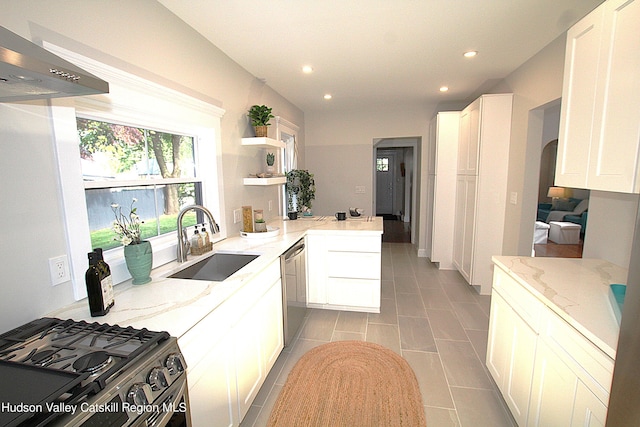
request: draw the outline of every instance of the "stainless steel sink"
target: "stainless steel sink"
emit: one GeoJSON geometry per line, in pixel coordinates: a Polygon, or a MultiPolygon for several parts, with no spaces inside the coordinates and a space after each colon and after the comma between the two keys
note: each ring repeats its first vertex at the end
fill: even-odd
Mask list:
{"type": "Polygon", "coordinates": [[[210,257],[205,259],[169,276],[171,278],[175,278],[214,281],[223,281],[259,256],[260,255],[246,254],[222,253],[216,253],[210,257]]]}

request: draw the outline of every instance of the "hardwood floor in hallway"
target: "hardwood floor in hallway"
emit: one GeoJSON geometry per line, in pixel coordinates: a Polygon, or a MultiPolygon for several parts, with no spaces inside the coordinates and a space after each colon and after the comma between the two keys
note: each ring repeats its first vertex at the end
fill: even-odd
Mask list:
{"type": "Polygon", "coordinates": [[[408,243],[382,243],[382,306],[379,314],[326,310],[310,310],[304,324],[292,345],[283,351],[241,426],[265,426],[275,400],[295,362],[309,349],[327,342],[341,340],[361,340],[373,342],[386,346],[404,357],[412,367],[420,385],[428,427],[470,426],[481,427],[515,426],[514,422],[485,366],[490,297],[478,295],[464,280],[457,271],[440,271],[425,258],[418,258],[414,246],[408,243]]]}

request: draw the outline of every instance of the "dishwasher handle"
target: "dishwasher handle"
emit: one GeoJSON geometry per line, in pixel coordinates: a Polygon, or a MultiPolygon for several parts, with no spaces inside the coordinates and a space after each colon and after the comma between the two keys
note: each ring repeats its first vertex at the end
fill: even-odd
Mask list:
{"type": "Polygon", "coordinates": [[[284,257],[285,261],[293,258],[297,256],[304,251],[305,247],[305,243],[299,243],[301,244],[295,246],[285,253],[284,257]]]}

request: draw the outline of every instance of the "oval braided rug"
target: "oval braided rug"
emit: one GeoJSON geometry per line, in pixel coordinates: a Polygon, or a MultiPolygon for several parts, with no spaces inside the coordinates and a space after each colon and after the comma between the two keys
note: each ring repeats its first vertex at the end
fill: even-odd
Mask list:
{"type": "Polygon", "coordinates": [[[415,375],[407,361],[394,352],[378,344],[359,341],[339,341],[318,346],[304,354],[291,371],[270,415],[268,427],[332,426],[356,427],[401,426],[420,427],[426,425],[421,395],[415,375]]]}

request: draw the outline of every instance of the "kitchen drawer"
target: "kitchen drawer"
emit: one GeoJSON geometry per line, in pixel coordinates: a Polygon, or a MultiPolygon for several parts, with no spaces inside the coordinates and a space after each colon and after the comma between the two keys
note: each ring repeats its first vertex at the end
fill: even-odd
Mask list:
{"type": "Polygon", "coordinates": [[[541,319],[542,314],[546,307],[545,305],[519,283],[496,265],[494,269],[493,287],[525,322],[536,332],[539,332],[541,319]]]}
{"type": "Polygon", "coordinates": [[[327,303],[331,305],[370,308],[379,308],[380,296],[380,280],[353,279],[345,278],[329,278],[327,281],[327,303]]]}
{"type": "Polygon", "coordinates": [[[552,311],[548,310],[543,321],[544,326],[541,335],[553,350],[566,361],[575,373],[599,399],[607,403],[613,375],[614,361],[578,331],[552,311]]]}
{"type": "Polygon", "coordinates": [[[346,278],[380,279],[381,273],[381,259],[380,254],[376,253],[344,252],[329,251],[327,255],[327,273],[328,277],[346,278]]]}
{"type": "Polygon", "coordinates": [[[368,252],[381,253],[381,239],[380,235],[374,236],[357,236],[359,237],[351,236],[350,237],[344,236],[335,236],[331,235],[326,240],[326,246],[327,250],[332,251],[355,252],[368,252]]]}

